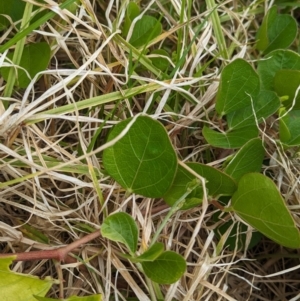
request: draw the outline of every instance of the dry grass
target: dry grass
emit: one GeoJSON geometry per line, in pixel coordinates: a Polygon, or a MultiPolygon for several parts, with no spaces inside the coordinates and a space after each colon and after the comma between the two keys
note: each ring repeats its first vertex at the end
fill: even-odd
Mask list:
{"type": "MultiPolygon", "coordinates": [[[[190,21],[184,14],[180,23],[181,1],[140,1],[144,13],[162,16],[163,33],[150,43],[152,48],[168,47],[170,53],[178,48],[182,53],[190,45],[198,26],[205,22],[203,28],[195,39],[182,64],[171,79],[164,80],[152,70],[141,67],[144,56],[139,56],[140,50],[130,53],[130,45],[119,38],[128,1],[99,1],[81,0],[76,15],[64,10],[55,18],[27,37],[28,41],[46,40],[52,48],[52,58],[48,69],[25,90],[15,92],[10,100],[15,108],[1,117],[0,132],[4,143],[0,145],[1,182],[0,187],[0,245],[2,253],[47,249],[68,244],[84,235],[84,229],[99,229],[106,215],[120,211],[129,212],[140,226],[140,244],[148,244],[167,211],[162,200],[144,198],[134,195],[129,195],[106,175],[102,168],[101,151],[107,147],[105,141],[108,130],[117,122],[141,112],[145,112],[164,122],[180,159],[207,163],[218,168],[227,155],[207,145],[201,134],[201,128],[204,123],[216,121],[207,118],[214,110],[214,98],[218,88],[218,76],[225,60],[219,54],[219,45],[210,21],[204,21],[208,13],[201,1],[192,1],[190,21]],[[49,239],[49,243],[38,241],[32,229],[40,232],[49,239]],[[92,152],[88,147],[100,126],[101,130],[92,152]],[[126,97],[135,86],[141,90],[131,97],[126,97]],[[179,35],[183,43],[177,48],[179,35]],[[137,69],[130,68],[139,61],[137,69]],[[96,172],[97,181],[92,179],[96,172]]],[[[299,252],[284,249],[266,239],[248,252],[226,250],[214,235],[212,217],[215,209],[204,202],[202,207],[178,212],[166,226],[160,239],[167,247],[180,253],[187,259],[188,269],[181,281],[169,286],[160,286],[166,301],[221,300],[299,300],[299,252]]],[[[105,239],[99,239],[73,252],[81,259],[74,263],[55,264],[51,261],[21,262],[14,264],[13,270],[40,276],[64,277],[63,288],[55,284],[48,296],[57,298],[61,289],[65,296],[101,293],[104,300],[128,300],[131,296],[143,301],[149,300],[149,285],[134,265],[120,259],[116,252],[122,250],[122,246],[110,242],[105,239]]],[[[223,34],[227,46],[229,61],[238,57],[253,61],[258,59],[257,53],[250,50],[267,4],[263,5],[260,1],[249,1],[243,5],[240,1],[229,0],[219,5],[218,12],[221,17],[223,34]]],[[[271,133],[266,130],[262,134],[267,146],[267,156],[273,160],[272,170],[276,182],[294,211],[299,210],[298,167],[282,150],[276,148],[271,133]]],[[[177,63],[170,56],[174,68],[177,63]]],[[[3,92],[5,82],[0,79],[3,92]]],[[[5,53],[0,57],[3,63],[5,53]]],[[[1,42],[8,37],[3,35],[1,42]]]]}

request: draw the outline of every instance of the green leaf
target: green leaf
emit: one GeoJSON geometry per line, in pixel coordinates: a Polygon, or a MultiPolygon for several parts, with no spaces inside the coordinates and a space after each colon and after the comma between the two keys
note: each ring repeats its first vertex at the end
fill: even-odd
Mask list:
{"type": "Polygon", "coordinates": [[[283,117],[280,120],[280,139],[285,145],[290,147],[293,146],[299,146],[300,144],[300,110],[292,110],[283,117]]]}
{"type": "MultiPolygon", "coordinates": [[[[67,6],[66,9],[70,12],[75,15],[79,7],[81,2],[79,1],[81,0],[75,0],[75,1],[67,6]]],[[[63,0],[64,3],[67,0],[63,0]]],[[[42,0],[38,0],[40,1],[42,0]]]]}
{"type": "Polygon", "coordinates": [[[253,107],[251,105],[233,112],[229,113],[226,117],[228,124],[229,129],[237,128],[241,128],[246,126],[255,125],[257,120],[258,124],[259,123],[276,112],[277,112],[280,106],[280,100],[276,93],[272,91],[262,90],[259,94],[253,101],[253,107]],[[253,110],[254,108],[255,116],[253,110]]]}
{"type": "Polygon", "coordinates": [[[51,287],[54,281],[49,279],[42,280],[35,276],[12,272],[9,268],[13,261],[15,257],[12,257],[5,258],[0,258],[0,282],[1,300],[8,301],[12,300],[15,301],[36,301],[32,295],[45,296],[51,287]]]}
{"type": "Polygon", "coordinates": [[[133,253],[137,250],[138,234],[138,229],[136,224],[132,217],[126,213],[120,212],[109,216],[104,221],[101,227],[101,232],[102,236],[107,238],[113,241],[120,242],[126,245],[129,250],[133,253]]]}
{"type": "Polygon", "coordinates": [[[126,13],[130,20],[133,21],[140,13],[140,7],[134,2],[130,2],[127,7],[127,9],[126,13]]]}
{"type": "Polygon", "coordinates": [[[290,15],[286,14],[281,14],[283,15],[278,15],[272,24],[271,24],[269,30],[268,28],[269,43],[268,47],[264,50],[265,55],[266,54],[274,50],[287,48],[292,44],[296,37],[297,36],[298,28],[296,20],[290,15]]]}
{"type": "Polygon", "coordinates": [[[150,59],[155,67],[164,72],[170,65],[169,61],[165,58],[169,56],[169,55],[166,50],[160,49],[156,49],[150,53],[150,59]]]}
{"type": "MultiPolygon", "coordinates": [[[[207,180],[206,187],[210,196],[217,197],[221,195],[232,195],[236,189],[236,184],[234,180],[230,177],[224,173],[212,167],[203,164],[197,163],[187,163],[185,164],[198,174],[207,180]]],[[[171,206],[186,192],[189,184],[196,177],[193,175],[183,167],[179,165],[173,184],[167,193],[163,197],[166,203],[171,206]]],[[[199,205],[202,203],[203,195],[203,191],[202,187],[198,187],[191,192],[186,199],[184,204],[181,208],[181,210],[185,210],[199,205]]]]}
{"type": "Polygon", "coordinates": [[[39,301],[102,301],[102,296],[99,294],[95,295],[85,296],[84,297],[72,296],[66,299],[58,299],[48,298],[36,296],[33,296],[39,301]]]}
{"type": "Polygon", "coordinates": [[[241,178],[238,185],[238,189],[232,198],[232,208],[244,221],[277,243],[290,248],[300,248],[300,233],[281,195],[273,181],[269,178],[259,173],[248,173],[241,178]]]}
{"type": "Polygon", "coordinates": [[[278,7],[275,6],[271,7],[265,16],[264,15],[263,21],[257,33],[256,38],[257,42],[256,43],[256,47],[257,49],[262,51],[266,49],[267,48],[269,44],[268,31],[270,27],[270,26],[275,19],[277,15],[277,8],[278,7]]]}
{"type": "Polygon", "coordinates": [[[162,26],[160,22],[155,18],[151,16],[144,15],[141,19],[136,22],[133,30],[132,35],[129,41],[132,46],[137,47],[145,46],[149,41],[160,35],[160,34],[162,30],[162,26]]]}
{"type": "Polygon", "coordinates": [[[275,76],[278,71],[286,69],[291,70],[300,70],[300,55],[293,51],[287,50],[275,50],[267,55],[267,56],[258,62],[258,66],[257,70],[260,77],[261,83],[261,87],[262,89],[275,91],[275,76]]]}
{"type": "Polygon", "coordinates": [[[232,195],[235,191],[237,187],[235,181],[230,177],[224,173],[210,166],[198,163],[187,163],[187,165],[197,173],[206,179],[207,183],[206,184],[207,190],[208,188],[208,193],[210,196],[217,197],[223,195],[232,195]]]}
{"type": "MultiPolygon", "coordinates": [[[[29,44],[24,47],[23,52],[19,66],[25,69],[29,74],[32,79],[37,73],[46,69],[49,63],[50,59],[50,48],[48,44],[44,42],[40,42],[42,43],[29,44]]],[[[21,88],[26,88],[29,84],[31,80],[23,70],[17,68],[16,71],[18,74],[17,78],[16,85],[21,88]]],[[[10,68],[13,67],[1,67],[1,73],[4,79],[7,81],[10,68]]],[[[11,60],[13,56],[13,52],[11,52],[6,56],[11,60]]]]}
{"type": "MultiPolygon", "coordinates": [[[[48,20],[54,17],[55,17],[56,13],[54,11],[50,11],[45,14],[42,11],[41,14],[42,16],[36,21],[31,24],[27,27],[21,30],[7,41],[4,45],[0,45],[0,53],[2,53],[9,48],[14,45],[21,39],[29,35],[32,31],[36,29],[41,25],[45,24],[48,20]]],[[[59,8],[62,9],[68,8],[71,4],[79,0],[66,0],[61,4],[60,3],[59,8]]]]}
{"type": "Polygon", "coordinates": [[[273,5],[269,10],[263,20],[262,25],[259,29],[257,35],[257,43],[256,45],[258,49],[266,53],[279,48],[285,48],[289,46],[293,41],[296,35],[297,31],[297,25],[294,19],[289,15],[277,15],[277,7],[273,5]],[[295,30],[295,24],[296,26],[296,33],[295,30]]]}
{"type": "Polygon", "coordinates": [[[258,93],[260,84],[258,75],[249,63],[242,59],[236,59],[224,68],[221,74],[220,85],[217,93],[216,100],[216,104],[215,108],[218,113],[222,116],[237,110],[245,107],[251,105],[251,97],[254,98],[258,93]]]}
{"type": "Polygon", "coordinates": [[[140,9],[138,5],[134,2],[129,2],[128,7],[127,5],[126,15],[122,32],[123,36],[126,37],[127,35],[133,20],[140,14],[140,9]]]}
{"type": "MultiPolygon", "coordinates": [[[[164,195],[171,185],[175,176],[177,168],[177,157],[166,131],[162,125],[158,121],[146,116],[139,116],[133,124],[125,136],[123,137],[111,147],[104,150],[103,155],[103,165],[110,176],[116,180],[119,184],[130,192],[134,192],[147,197],[160,197],[164,195]]],[[[109,141],[118,136],[131,120],[131,118],[117,124],[109,133],[108,140],[109,141]]]]}
{"type": "Polygon", "coordinates": [[[205,126],[204,127],[202,131],[203,135],[207,142],[213,146],[221,148],[231,149],[238,148],[242,147],[246,142],[258,136],[258,130],[256,126],[256,125],[252,126],[248,126],[231,130],[232,131],[225,132],[223,133],[215,131],[205,126]]]}
{"type": "Polygon", "coordinates": [[[142,262],[149,261],[151,262],[158,258],[164,251],[164,245],[161,243],[155,243],[141,255],[135,258],[135,261],[138,262],[142,262]]]}
{"type": "Polygon", "coordinates": [[[267,14],[264,18],[262,25],[258,32],[257,37],[258,41],[256,45],[257,49],[264,51],[265,54],[277,49],[281,49],[286,48],[291,45],[296,37],[298,29],[296,20],[290,15],[285,14],[279,15],[277,13],[277,7],[273,5],[269,10],[267,14]]]}
{"type": "MultiPolygon", "coordinates": [[[[4,0],[0,1],[0,31],[1,31],[10,26],[10,22],[7,17],[3,16],[6,15],[11,18],[12,22],[20,21],[24,16],[25,6],[26,6],[26,2],[22,0],[4,0]]],[[[48,11],[46,10],[41,10],[40,12],[36,14],[31,18],[30,23],[32,23],[42,16],[48,11]]],[[[34,5],[33,7],[33,11],[39,9],[39,6],[34,5]]],[[[20,29],[20,22],[17,24],[15,24],[16,28],[20,29]]],[[[43,3],[43,0],[39,0],[35,1],[38,2],[43,3]]]]}
{"type": "MultiPolygon", "coordinates": [[[[165,202],[171,207],[172,206],[188,191],[189,185],[195,178],[194,176],[183,167],[179,165],[177,171],[176,176],[173,183],[171,187],[168,191],[163,197],[165,202]]],[[[203,190],[200,185],[194,189],[185,199],[183,204],[180,210],[186,210],[193,207],[198,206],[202,203],[203,195],[203,190]]]]}
{"type": "Polygon", "coordinates": [[[274,81],[274,88],[276,93],[280,96],[288,96],[289,98],[283,102],[283,105],[287,108],[293,107],[294,110],[299,110],[300,108],[300,92],[299,90],[295,100],[295,102],[293,105],[294,98],[296,94],[296,90],[300,87],[300,70],[293,70],[283,69],[285,70],[280,70],[275,74],[274,81]]]}
{"type": "Polygon", "coordinates": [[[252,172],[259,172],[261,169],[264,157],[265,151],[261,139],[255,138],[246,143],[237,153],[227,166],[225,172],[238,182],[241,177],[245,174],[252,172]]]}
{"type": "Polygon", "coordinates": [[[21,19],[23,15],[26,3],[27,2],[25,2],[21,0],[4,0],[0,1],[0,28],[1,32],[3,30],[10,25],[10,24],[9,20],[5,17],[2,15],[7,15],[11,18],[13,22],[17,21],[21,19]]]}
{"type": "Polygon", "coordinates": [[[290,119],[287,113],[285,108],[281,108],[279,111],[279,118],[280,116],[279,123],[279,133],[280,141],[284,143],[290,140],[291,139],[291,135],[288,125],[290,121],[290,119]]]}
{"type": "Polygon", "coordinates": [[[145,275],[153,281],[162,284],[171,284],[179,280],[184,273],[186,269],[186,262],[182,256],[172,251],[165,251],[157,258],[151,262],[143,262],[142,265],[145,275]]]}

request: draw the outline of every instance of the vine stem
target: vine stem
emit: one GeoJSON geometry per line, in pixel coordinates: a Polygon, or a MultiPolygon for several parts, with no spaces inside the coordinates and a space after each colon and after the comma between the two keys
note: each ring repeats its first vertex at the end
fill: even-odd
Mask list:
{"type": "Polygon", "coordinates": [[[0,258],[14,257],[13,261],[26,261],[35,260],[50,259],[54,259],[58,261],[64,261],[69,253],[73,250],[81,246],[82,245],[87,243],[100,236],[101,235],[100,230],[98,230],[85,236],[81,238],[66,246],[55,249],[49,250],[45,250],[35,251],[16,253],[0,254],[0,258]]]}

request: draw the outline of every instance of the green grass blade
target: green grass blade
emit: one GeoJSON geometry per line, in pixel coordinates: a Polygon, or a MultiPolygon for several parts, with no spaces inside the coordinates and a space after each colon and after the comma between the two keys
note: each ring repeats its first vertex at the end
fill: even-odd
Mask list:
{"type": "Polygon", "coordinates": [[[216,39],[219,47],[221,56],[225,59],[228,59],[227,47],[226,44],[225,39],[223,34],[220,19],[217,10],[216,11],[217,6],[214,0],[206,0],[207,7],[208,9],[212,9],[211,16],[212,25],[214,30],[216,39]]]}
{"type": "MultiPolygon", "coordinates": [[[[12,95],[13,89],[16,79],[17,76],[16,71],[14,68],[10,68],[9,74],[8,77],[7,84],[4,91],[4,97],[9,97],[12,95]]],[[[26,39],[26,37],[23,37],[17,42],[12,61],[13,61],[14,65],[19,65],[22,55],[26,39]]],[[[26,27],[26,26],[30,20],[33,7],[33,5],[29,3],[26,3],[26,4],[22,20],[21,27],[22,28],[26,27]]],[[[4,107],[7,108],[9,104],[7,101],[3,101],[4,107]]]]}
{"type": "MultiPolygon", "coordinates": [[[[2,53],[9,48],[14,45],[20,40],[25,37],[40,26],[41,25],[48,21],[48,20],[52,18],[57,14],[53,11],[50,12],[46,14],[38,20],[36,21],[26,28],[22,30],[18,33],[6,43],[4,45],[0,46],[0,53],[2,53]]],[[[77,0],[66,0],[66,1],[62,3],[58,8],[63,9],[67,7],[71,4],[75,2],[77,0]]]]}

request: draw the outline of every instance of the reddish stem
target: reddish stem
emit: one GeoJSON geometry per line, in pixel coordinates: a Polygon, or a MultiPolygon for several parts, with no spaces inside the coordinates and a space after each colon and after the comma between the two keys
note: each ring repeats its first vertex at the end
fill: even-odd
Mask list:
{"type": "Polygon", "coordinates": [[[214,205],[214,206],[222,211],[224,211],[224,206],[222,206],[219,202],[215,200],[211,200],[211,202],[210,203],[214,205]]]}
{"type": "Polygon", "coordinates": [[[50,259],[54,259],[60,261],[64,261],[69,253],[83,244],[85,244],[94,239],[100,236],[100,230],[98,230],[81,238],[66,246],[59,248],[51,250],[47,250],[33,251],[28,252],[16,253],[0,254],[0,258],[6,258],[11,256],[15,256],[17,257],[13,260],[16,261],[24,261],[35,260],[50,259]]]}

